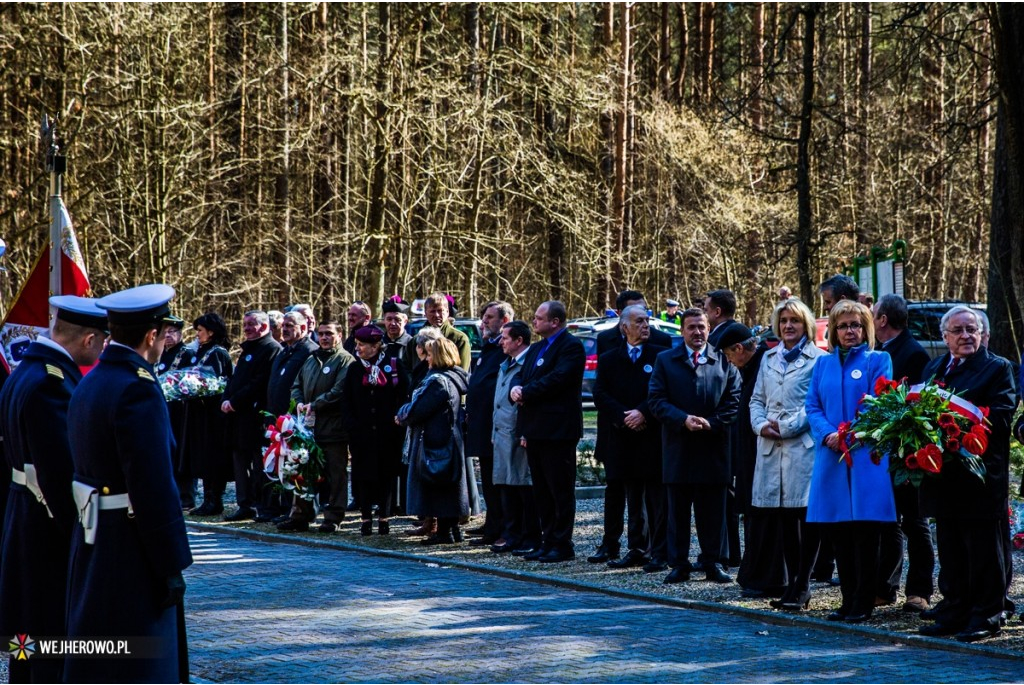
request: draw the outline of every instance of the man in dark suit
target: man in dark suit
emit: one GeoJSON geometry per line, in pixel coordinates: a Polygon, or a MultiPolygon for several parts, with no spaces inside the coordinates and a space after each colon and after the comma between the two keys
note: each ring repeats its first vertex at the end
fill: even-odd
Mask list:
{"type": "MultiPolygon", "coordinates": [[[[600,439],[605,441],[603,452],[606,477],[609,484],[618,484],[625,489],[629,518],[627,540],[629,550],[623,558],[608,560],[607,565],[612,568],[625,568],[643,566],[646,572],[658,572],[667,569],[665,494],[661,479],[661,433],[659,425],[648,407],[647,397],[650,378],[657,355],[669,348],[648,344],[650,330],[648,310],[641,305],[631,305],[621,311],[619,327],[625,337],[625,344],[601,355],[598,362],[598,374],[594,389],[594,400],[598,410],[598,422],[605,427],[600,439]]],[[[610,529],[606,519],[605,531],[610,529]]]]}
{"type": "MultiPolygon", "coordinates": [[[[987,407],[991,431],[981,455],[986,471],[983,481],[971,473],[961,460],[945,460],[941,477],[925,479],[920,489],[923,514],[935,517],[939,559],[942,569],[943,600],[928,615],[936,622],[919,630],[924,635],[954,635],[959,641],[972,642],[999,634],[1006,603],[1005,541],[1008,499],[1010,423],[1018,402],[1012,368],[1009,361],[991,353],[981,345],[982,324],[976,312],[965,306],[956,306],[944,315],[940,324],[949,352],[929,363],[924,372],[926,378],[934,377],[943,381],[949,391],[980,408],[987,407]]],[[[960,443],[969,448],[965,438],[960,443]]]]}
{"type": "MultiPolygon", "coordinates": [[[[623,533],[626,508],[626,496],[623,481],[611,481],[606,484],[604,496],[604,535],[595,553],[586,559],[591,563],[602,563],[618,558],[620,551],[620,539],[623,533]]],[[[596,339],[598,357],[625,345],[625,338],[618,324],[598,334],[596,339]]],[[[635,290],[624,290],[617,294],[615,312],[620,315],[625,308],[638,305],[647,310],[647,304],[642,293],[635,290]]],[[[600,463],[604,463],[604,450],[609,441],[606,431],[608,425],[598,422],[594,459],[600,463]]],[[[654,328],[650,328],[649,344],[669,348],[673,345],[669,334],[654,328]]]]}
{"type": "MultiPolygon", "coordinates": [[[[891,604],[896,601],[903,569],[904,547],[906,545],[909,566],[907,576],[904,610],[914,612],[927,611],[934,587],[933,582],[935,560],[930,527],[926,518],[921,515],[917,488],[908,482],[894,488],[897,522],[883,526],[879,560],[879,587],[876,593],[876,604],[891,604]]],[[[905,300],[897,294],[885,294],[873,307],[873,318],[878,349],[887,352],[892,360],[894,380],[906,379],[908,384],[913,385],[922,382],[924,370],[930,359],[928,353],[908,332],[908,308],[905,300]]]]}
{"type": "Polygon", "coordinates": [[[717,349],[720,338],[729,324],[733,322],[737,306],[735,294],[731,290],[725,289],[718,289],[707,293],[704,303],[703,309],[708,319],[709,331],[707,338],[707,344],[713,349],[717,349]]]}
{"type": "Polygon", "coordinates": [[[245,339],[241,345],[241,354],[223,395],[221,410],[228,415],[233,447],[233,463],[238,510],[224,518],[228,521],[240,521],[253,518],[256,514],[255,505],[267,480],[263,471],[261,446],[264,435],[262,412],[266,405],[267,387],[274,358],[281,352],[281,345],[270,335],[269,318],[265,311],[251,310],[243,315],[243,332],[245,339]]]}
{"type": "Polygon", "coordinates": [[[548,301],[539,306],[533,318],[534,331],[542,339],[532,345],[524,360],[524,365],[518,380],[509,393],[510,398],[520,406],[517,421],[517,431],[526,448],[542,530],[542,546],[530,553],[523,555],[523,559],[550,562],[567,561],[576,558],[572,540],[575,512],[576,448],[582,433],[582,404],[580,391],[586,356],[582,342],[566,331],[567,314],[564,304],[558,301],[548,301]]]}
{"type": "Polygon", "coordinates": [[[186,588],[182,572],[193,562],[172,468],[172,437],[166,403],[153,369],[164,347],[163,322],[174,290],[167,285],[153,284],[115,293],[96,301],[107,313],[112,337],[97,366],[77,385],[68,408],[68,425],[74,469],[73,493],[81,524],[73,528],[70,551],[66,635],[70,639],[123,635],[149,638],[154,651],[143,658],[112,660],[81,653],[65,658],[65,682],[188,682],[183,602],[186,588]]]}
{"type": "MultiPolygon", "coordinates": [[[[5,514],[0,570],[0,627],[5,633],[62,636],[65,628],[68,562],[72,531],[78,520],[71,486],[74,470],[67,421],[68,404],[82,376],[79,366],[92,366],[100,356],[107,333],[106,313],[91,299],[72,296],[50,297],[50,303],[56,310],[49,337],[41,336],[30,344],[12,377],[0,393],[0,427],[8,462],[13,469],[9,506],[5,514]]],[[[9,663],[9,682],[60,682],[64,663],[59,660],[17,660],[12,656],[9,663]]]]}
{"type": "Polygon", "coordinates": [[[494,452],[491,439],[493,424],[494,396],[500,366],[506,357],[500,345],[502,326],[514,320],[514,312],[510,304],[502,301],[491,301],[481,308],[481,330],[483,343],[480,355],[473,367],[465,402],[467,429],[465,448],[467,457],[479,457],[484,499],[487,506],[484,526],[469,534],[480,533],[482,537],[472,541],[470,545],[489,545],[497,543],[502,531],[504,518],[501,505],[501,498],[493,483],[494,452]]]}
{"type": "Polygon", "coordinates": [[[701,550],[699,559],[709,581],[730,583],[733,579],[720,567],[728,558],[726,526],[726,495],[730,477],[730,451],[729,428],[737,419],[740,393],[740,379],[738,370],[707,345],[708,323],[704,311],[689,308],[683,315],[683,334],[686,344],[658,355],[650,383],[648,406],[662,426],[663,454],[663,481],[666,485],[668,506],[668,562],[672,569],[664,583],[676,583],[689,580],[690,512],[693,507],[701,550]]]}

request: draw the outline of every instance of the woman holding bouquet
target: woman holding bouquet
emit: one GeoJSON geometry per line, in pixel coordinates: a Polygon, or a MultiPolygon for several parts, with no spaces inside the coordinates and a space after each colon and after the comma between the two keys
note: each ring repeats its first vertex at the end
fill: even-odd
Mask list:
{"type": "MultiPolygon", "coordinates": [[[[223,513],[223,498],[227,481],[233,478],[233,470],[230,446],[227,437],[227,418],[220,408],[222,401],[222,391],[186,401],[186,458],[190,463],[193,477],[203,479],[203,504],[191,513],[205,517],[223,513]]],[[[193,366],[206,376],[224,379],[224,385],[232,374],[232,364],[228,350],[230,343],[225,323],[217,313],[211,312],[198,317],[193,323],[199,346],[193,356],[193,366]]]]}
{"type": "Polygon", "coordinates": [[[868,447],[848,448],[853,436],[847,432],[856,415],[861,397],[873,393],[876,381],[893,375],[889,354],[873,351],[874,335],[872,314],[863,304],[841,299],[829,312],[828,341],[832,352],[815,363],[806,401],[806,411],[816,451],[808,499],[807,522],[827,525],[834,544],[842,595],[842,605],[827,617],[834,621],[861,622],[867,620],[873,611],[878,571],[879,548],[883,524],[895,522],[895,508],[886,455],[873,455],[868,447]]]}
{"type": "Polygon", "coordinates": [[[757,437],[757,455],[753,477],[752,506],[746,522],[750,532],[741,570],[768,586],[785,586],[783,597],[771,604],[777,608],[796,610],[805,608],[810,598],[809,583],[820,541],[816,526],[806,526],[807,501],[815,452],[805,405],[812,374],[819,357],[826,354],[814,345],[815,318],[809,308],[798,298],[789,298],[776,306],[772,319],[773,331],[782,343],[764,354],[750,403],[750,425],[757,437]]]}
{"type": "Polygon", "coordinates": [[[469,498],[460,417],[462,400],[468,388],[468,376],[461,366],[461,357],[455,344],[445,338],[425,341],[423,345],[429,367],[427,375],[413,393],[410,401],[397,412],[396,422],[409,428],[409,488],[408,513],[437,519],[437,531],[424,540],[423,544],[450,544],[463,541],[459,526],[460,518],[469,515],[469,498]],[[454,477],[447,482],[430,482],[419,473],[418,463],[423,457],[424,450],[449,454],[454,477]]]}
{"type": "Polygon", "coordinates": [[[374,326],[362,326],[354,332],[356,361],[349,366],[344,382],[343,407],[352,458],[352,478],[354,489],[359,492],[358,501],[362,515],[361,532],[363,536],[371,535],[373,530],[372,507],[378,505],[378,534],[390,534],[390,516],[397,475],[400,471],[404,431],[394,424],[394,416],[407,396],[408,380],[404,367],[397,357],[389,357],[383,344],[384,331],[374,326]]]}

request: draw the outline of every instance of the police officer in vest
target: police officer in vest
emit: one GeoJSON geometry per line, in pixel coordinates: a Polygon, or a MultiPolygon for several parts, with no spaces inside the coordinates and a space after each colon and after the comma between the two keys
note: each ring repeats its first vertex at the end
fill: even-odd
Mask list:
{"type": "MultiPolygon", "coordinates": [[[[0,635],[60,636],[64,633],[68,556],[72,531],[78,520],[71,492],[73,468],[67,420],[69,401],[82,376],[79,366],[92,366],[99,356],[108,332],[106,314],[92,299],[73,296],[60,296],[49,299],[55,313],[50,330],[31,344],[0,396],[0,426],[12,475],[11,491],[5,515],[0,570],[0,635]]],[[[11,656],[8,682],[60,682],[63,660],[17,660],[11,656]]]]}
{"type": "Polygon", "coordinates": [[[125,636],[144,638],[151,649],[144,657],[127,660],[96,659],[75,655],[65,659],[65,682],[187,682],[188,675],[183,606],[185,587],[182,572],[192,561],[172,465],[173,442],[166,405],[153,369],[163,350],[168,302],[176,292],[168,285],[150,284],[100,298],[96,304],[107,312],[111,339],[96,368],[83,379],[72,396],[68,416],[74,466],[73,492],[80,522],[72,534],[68,595],[67,637],[82,638],[125,636]]]}
{"type": "Polygon", "coordinates": [[[680,303],[673,299],[666,299],[665,303],[667,308],[660,313],[658,318],[663,321],[675,324],[681,328],[682,324],[682,312],[680,309],[680,303]]]}

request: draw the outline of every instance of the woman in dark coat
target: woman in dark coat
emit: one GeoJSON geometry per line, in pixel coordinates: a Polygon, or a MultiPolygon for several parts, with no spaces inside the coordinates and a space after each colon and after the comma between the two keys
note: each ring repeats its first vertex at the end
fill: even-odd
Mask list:
{"type": "MultiPolygon", "coordinates": [[[[227,436],[227,416],[221,411],[222,393],[218,393],[186,401],[186,424],[185,433],[186,451],[184,458],[190,463],[192,476],[203,480],[203,504],[191,513],[202,516],[220,515],[223,511],[223,497],[227,482],[233,478],[231,452],[227,436]]],[[[227,381],[232,375],[232,365],[228,349],[230,345],[226,325],[219,315],[211,312],[198,317],[193,323],[199,345],[195,353],[193,365],[227,381]]]]}
{"type": "Polygon", "coordinates": [[[462,399],[468,388],[468,376],[461,366],[461,359],[458,350],[450,340],[443,338],[424,342],[424,346],[430,371],[413,393],[411,401],[399,410],[396,422],[410,428],[409,451],[410,458],[408,513],[437,518],[437,531],[424,540],[423,544],[450,544],[463,541],[458,521],[469,514],[469,497],[461,430],[459,418],[462,399]],[[454,440],[459,476],[455,483],[437,484],[425,481],[417,473],[416,460],[423,447],[438,449],[451,445],[454,440]]]}
{"type": "Polygon", "coordinates": [[[356,361],[350,365],[345,377],[343,403],[352,460],[352,482],[360,494],[358,499],[362,517],[361,535],[372,535],[372,508],[375,503],[378,508],[378,531],[382,536],[390,533],[389,521],[397,476],[400,470],[404,433],[394,422],[395,414],[407,397],[408,379],[403,366],[396,357],[388,357],[382,342],[384,335],[382,330],[374,326],[364,326],[355,331],[356,361]]]}

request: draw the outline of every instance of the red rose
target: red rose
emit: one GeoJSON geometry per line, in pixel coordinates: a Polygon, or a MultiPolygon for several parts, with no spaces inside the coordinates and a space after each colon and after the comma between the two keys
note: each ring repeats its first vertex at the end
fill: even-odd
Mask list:
{"type": "Polygon", "coordinates": [[[949,439],[946,443],[946,447],[947,451],[954,453],[959,452],[961,447],[960,442],[955,439],[949,439]]]}
{"type": "Polygon", "coordinates": [[[907,455],[905,462],[908,469],[912,470],[916,470],[920,468],[920,466],[918,462],[917,453],[912,453],[907,455]]]}
{"type": "Polygon", "coordinates": [[[951,414],[947,412],[939,415],[938,420],[939,425],[945,428],[951,426],[956,426],[956,422],[955,417],[951,414]]]}
{"type": "Polygon", "coordinates": [[[916,453],[918,465],[924,470],[931,473],[939,473],[942,466],[942,451],[935,443],[930,443],[916,453]]]}

